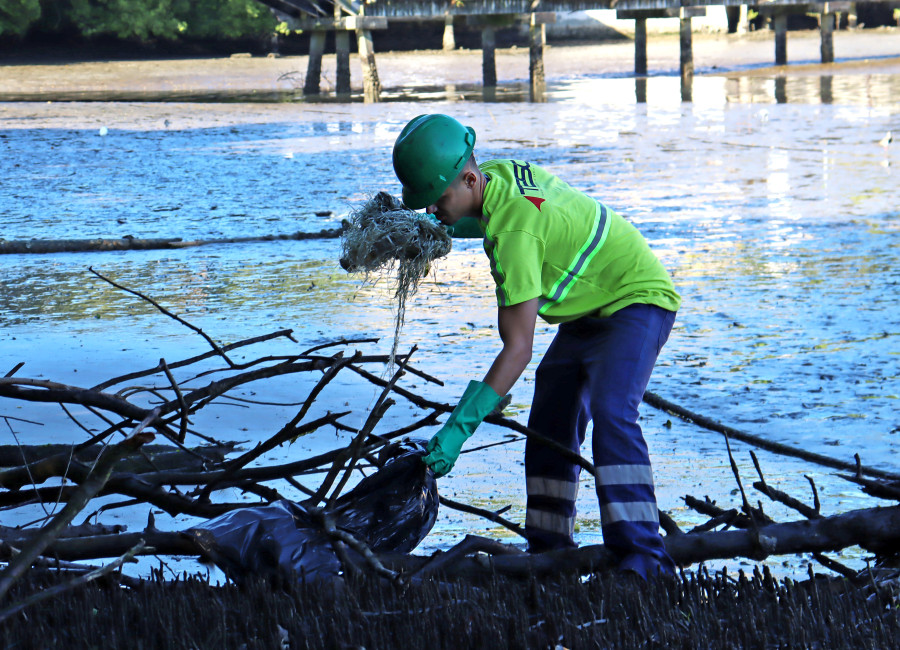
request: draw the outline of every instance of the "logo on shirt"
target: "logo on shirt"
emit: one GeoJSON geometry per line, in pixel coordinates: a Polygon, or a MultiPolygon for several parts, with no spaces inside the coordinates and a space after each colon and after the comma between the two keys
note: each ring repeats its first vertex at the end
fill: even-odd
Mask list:
{"type": "Polygon", "coordinates": [[[517,186],[521,194],[528,200],[540,211],[541,204],[546,200],[535,196],[531,196],[527,193],[542,193],[541,189],[535,183],[530,163],[520,163],[515,161],[511,161],[517,186]]]}
{"type": "Polygon", "coordinates": [[[520,163],[515,161],[511,161],[517,186],[521,194],[525,194],[527,190],[539,190],[538,186],[535,184],[530,164],[528,163],[520,163]]]}
{"type": "Polygon", "coordinates": [[[541,204],[546,200],[542,198],[525,195],[525,199],[529,200],[540,212],[541,204]]]}

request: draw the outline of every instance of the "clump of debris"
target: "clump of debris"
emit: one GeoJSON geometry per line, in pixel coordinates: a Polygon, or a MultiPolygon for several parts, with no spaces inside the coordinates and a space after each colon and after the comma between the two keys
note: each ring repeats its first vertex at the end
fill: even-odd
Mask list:
{"type": "Polygon", "coordinates": [[[397,304],[394,339],[391,354],[392,360],[396,352],[404,320],[407,300],[416,293],[420,282],[428,273],[434,260],[447,255],[451,249],[451,238],[444,226],[428,216],[406,208],[400,200],[386,192],[379,192],[350,214],[342,234],[340,265],[347,271],[365,273],[367,281],[373,274],[395,276],[396,287],[394,295],[397,304]]]}

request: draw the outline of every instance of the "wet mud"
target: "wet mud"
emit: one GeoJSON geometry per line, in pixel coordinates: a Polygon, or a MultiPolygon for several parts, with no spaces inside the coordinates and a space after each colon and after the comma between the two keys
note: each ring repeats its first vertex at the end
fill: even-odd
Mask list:
{"type": "MultiPolygon", "coordinates": [[[[479,97],[480,53],[380,56],[380,70],[397,100],[374,106],[355,102],[217,102],[210,93],[290,93],[276,77],[306,64],[283,59],[221,61],[196,79],[185,62],[156,63],[157,80],[139,68],[86,81],[55,67],[5,68],[0,94],[64,92],[200,92],[206,101],[8,101],[0,103],[0,235],[3,239],[117,237],[234,237],[333,228],[351,209],[379,190],[400,192],[390,164],[390,145],[408,119],[425,111],[449,112],[478,131],[478,158],[515,157],[543,165],[627,217],[642,231],[672,273],[684,302],[649,389],[696,412],[769,439],[850,461],[857,452],[865,464],[900,472],[900,358],[898,173],[900,145],[886,137],[900,132],[900,70],[887,41],[847,40],[856,53],[832,66],[815,65],[812,41],[791,36],[789,55],[798,65],[771,68],[771,41],[694,44],[698,65],[693,104],[680,102],[676,40],[651,48],[649,79],[630,78],[631,45],[570,47],[553,77],[555,46],[548,49],[548,103],[484,102],[479,97]],[[228,65],[248,66],[246,76],[221,72],[228,65]],[[635,101],[642,80],[647,102],[635,101]]],[[[365,285],[340,269],[338,240],[255,243],[181,250],[3,256],[0,260],[0,373],[25,360],[21,374],[82,385],[206,350],[200,337],[90,275],[88,266],[149,294],[223,343],[290,326],[304,345],[345,337],[379,336],[382,353],[391,347],[393,323],[388,282],[365,285]]],[[[408,304],[401,346],[420,345],[413,362],[446,382],[444,388],[408,380],[432,398],[453,402],[471,378],[481,377],[498,350],[492,282],[479,241],[459,240],[408,304]]],[[[679,498],[687,493],[737,504],[723,439],[645,406],[642,421],[654,461],[660,506],[686,527],[699,522],[679,498]]],[[[483,507],[513,506],[507,517],[524,518],[523,443],[465,455],[441,492],[483,507]]],[[[761,452],[770,483],[810,502],[806,473],[817,480],[825,509],[835,512],[874,504],[827,469],[761,452]]],[[[252,441],[269,435],[294,414],[287,406],[216,414],[223,437],[252,441]]],[[[49,424],[12,424],[23,445],[48,441],[59,413],[47,406],[26,410],[3,403],[0,414],[49,424]]],[[[442,548],[467,532],[504,535],[477,519],[444,510],[424,549],[442,548]]],[[[505,52],[497,60],[507,99],[526,91],[527,53],[505,52]]],[[[580,495],[579,542],[601,541],[594,486],[586,480],[580,495]]],[[[291,458],[338,444],[333,431],[275,451],[270,459],[291,458]]],[[[532,393],[533,365],[514,388],[512,409],[524,422],[532,393]]],[[[335,386],[321,408],[343,404],[350,390],[365,408],[375,401],[352,386],[335,386]]],[[[747,445],[732,444],[746,482],[754,476],[747,445]]],[[[275,383],[265,399],[289,403],[296,387],[275,383]]],[[[538,324],[535,364],[555,329],[538,324]]],[[[402,405],[384,422],[406,422],[416,413],[402,405]]],[[[477,442],[497,442],[505,433],[484,426],[477,442]]],[[[798,516],[767,506],[774,516],[798,516]]]]}

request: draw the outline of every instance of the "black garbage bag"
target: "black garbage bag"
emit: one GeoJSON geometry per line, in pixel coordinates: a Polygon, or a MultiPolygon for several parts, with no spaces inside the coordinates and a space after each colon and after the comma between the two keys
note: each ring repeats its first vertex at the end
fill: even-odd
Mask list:
{"type": "MultiPolygon", "coordinates": [[[[236,581],[247,575],[295,574],[308,580],[338,576],[342,568],[329,536],[322,529],[317,518],[299,504],[283,500],[267,506],[236,509],[185,531],[202,546],[205,555],[236,581]]],[[[389,460],[380,470],[365,478],[352,490],[338,499],[328,513],[337,528],[347,532],[364,542],[375,552],[411,552],[434,526],[439,506],[436,480],[433,473],[421,460],[425,452],[420,444],[412,449],[407,448],[389,460]]]]}

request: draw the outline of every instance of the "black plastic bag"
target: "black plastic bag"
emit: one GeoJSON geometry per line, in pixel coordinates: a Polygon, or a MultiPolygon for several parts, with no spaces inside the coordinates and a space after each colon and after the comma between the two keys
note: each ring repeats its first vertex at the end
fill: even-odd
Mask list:
{"type": "MultiPolygon", "coordinates": [[[[202,546],[206,556],[220,567],[231,579],[238,580],[245,575],[295,574],[309,580],[340,575],[341,565],[330,538],[307,510],[298,504],[283,499],[268,506],[236,509],[186,531],[202,546]]],[[[377,472],[365,478],[352,490],[338,499],[328,512],[338,529],[346,531],[367,544],[375,552],[411,552],[434,526],[439,506],[436,480],[433,473],[421,460],[425,452],[418,444],[415,449],[404,451],[391,459],[377,472]]]]}

